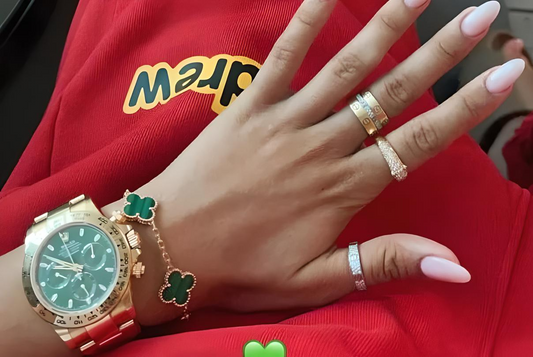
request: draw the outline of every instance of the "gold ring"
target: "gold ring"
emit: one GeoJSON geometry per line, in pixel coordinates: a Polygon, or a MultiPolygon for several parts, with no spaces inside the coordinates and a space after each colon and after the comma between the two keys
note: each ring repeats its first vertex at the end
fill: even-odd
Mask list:
{"type": "Polygon", "coordinates": [[[356,98],[352,103],[349,104],[350,108],[361,123],[364,128],[369,136],[373,136],[378,133],[378,129],[374,123],[371,119],[368,113],[356,98]]]}
{"type": "Polygon", "coordinates": [[[402,181],[406,179],[408,174],[407,167],[402,161],[396,152],[387,139],[383,137],[379,136],[376,138],[376,142],[381,152],[383,157],[387,163],[389,167],[392,177],[398,181],[402,181]]]}
{"type": "Polygon", "coordinates": [[[383,126],[379,120],[377,118],[373,110],[365,99],[359,94],[357,94],[356,97],[360,105],[364,108],[367,113],[369,117],[377,128],[378,132],[383,128],[383,126]]]}
{"type": "Polygon", "coordinates": [[[388,124],[389,120],[389,119],[387,115],[379,103],[376,99],[372,94],[371,92],[367,91],[362,95],[364,99],[368,104],[373,112],[376,118],[381,124],[383,127],[388,124]]]}

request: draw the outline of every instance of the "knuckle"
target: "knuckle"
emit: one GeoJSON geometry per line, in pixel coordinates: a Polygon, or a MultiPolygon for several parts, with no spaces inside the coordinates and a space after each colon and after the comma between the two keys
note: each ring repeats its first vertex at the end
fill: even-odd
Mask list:
{"type": "Polygon", "coordinates": [[[390,14],[384,14],[379,17],[379,18],[384,27],[390,31],[396,34],[402,32],[403,32],[398,23],[395,16],[390,14]]]}
{"type": "Polygon", "coordinates": [[[275,45],[272,50],[271,55],[278,63],[278,66],[285,66],[289,64],[295,55],[295,50],[294,46],[287,41],[282,41],[275,45]]]}
{"type": "Polygon", "coordinates": [[[301,8],[295,15],[295,19],[302,25],[305,27],[310,28],[314,27],[314,23],[315,23],[313,14],[311,11],[304,9],[306,8],[301,8]]]}
{"type": "Polygon", "coordinates": [[[378,282],[386,282],[406,278],[409,274],[406,258],[402,251],[401,247],[392,240],[388,240],[383,246],[378,254],[381,254],[381,258],[377,259],[373,270],[374,274],[373,279],[378,282]]]}
{"type": "Polygon", "coordinates": [[[402,74],[398,74],[385,81],[384,86],[386,94],[395,110],[402,110],[410,104],[413,100],[413,96],[409,80],[406,76],[402,74]]]}
{"type": "Polygon", "coordinates": [[[433,125],[427,120],[419,119],[411,122],[410,135],[406,140],[412,151],[417,156],[421,153],[430,157],[435,155],[437,153],[440,146],[440,139],[437,131],[433,125]]]}
{"type": "Polygon", "coordinates": [[[453,65],[457,60],[458,56],[457,51],[454,51],[448,48],[448,46],[444,44],[445,43],[441,40],[437,42],[437,53],[438,51],[437,57],[445,62],[449,65],[453,65]]]}
{"type": "Polygon", "coordinates": [[[458,94],[460,100],[461,100],[462,104],[468,115],[472,118],[479,118],[480,116],[479,109],[477,104],[475,100],[474,100],[470,97],[466,96],[463,94],[458,94]]]}
{"type": "Polygon", "coordinates": [[[358,73],[364,73],[365,69],[367,66],[361,58],[357,54],[351,53],[344,53],[346,54],[341,54],[335,57],[336,63],[337,61],[334,71],[334,75],[340,80],[349,82],[353,80],[354,76],[358,73]]]}

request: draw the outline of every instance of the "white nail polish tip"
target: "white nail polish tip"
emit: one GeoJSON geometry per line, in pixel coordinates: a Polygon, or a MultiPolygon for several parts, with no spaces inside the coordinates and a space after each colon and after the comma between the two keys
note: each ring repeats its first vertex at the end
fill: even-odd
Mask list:
{"type": "Polygon", "coordinates": [[[504,92],[512,86],[518,79],[522,74],[525,69],[526,64],[524,60],[520,59],[514,59],[509,61],[500,67],[492,73],[489,77],[486,82],[486,87],[489,92],[496,94],[504,92]]]}
{"type": "Polygon", "coordinates": [[[466,36],[475,37],[480,35],[486,31],[494,21],[497,17],[501,9],[501,4],[497,1],[490,1],[483,4],[472,11],[463,21],[461,25],[461,30],[466,36]]]}
{"type": "Polygon", "coordinates": [[[465,283],[470,281],[471,277],[470,273],[463,267],[453,262],[443,258],[433,256],[429,256],[422,259],[420,266],[422,273],[429,278],[441,281],[455,283],[465,283]]]}

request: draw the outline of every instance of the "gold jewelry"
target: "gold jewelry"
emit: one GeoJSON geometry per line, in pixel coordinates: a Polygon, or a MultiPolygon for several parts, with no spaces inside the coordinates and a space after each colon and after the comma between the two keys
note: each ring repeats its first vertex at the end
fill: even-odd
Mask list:
{"type": "Polygon", "coordinates": [[[127,221],[132,221],[151,226],[163,259],[167,266],[167,271],[165,275],[163,284],[159,290],[158,295],[162,302],[168,304],[173,304],[178,307],[184,308],[182,319],[188,319],[190,315],[188,311],[188,305],[191,296],[191,292],[196,285],[196,279],[195,275],[189,272],[181,270],[175,267],[167,251],[158,229],[155,223],[155,212],[158,205],[157,201],[153,198],[148,196],[143,197],[127,190],[124,194],[125,202],[123,212],[118,211],[114,212],[114,217],[118,223],[123,223],[127,221]]]}
{"type": "Polygon", "coordinates": [[[388,124],[389,120],[388,116],[387,115],[377,100],[372,94],[370,91],[366,91],[362,96],[371,109],[375,116],[375,119],[380,122],[382,127],[383,127],[388,124]]]}
{"type": "Polygon", "coordinates": [[[380,121],[376,119],[376,117],[372,109],[362,96],[359,94],[357,94],[356,97],[360,104],[365,110],[372,121],[376,127],[378,131],[382,129],[383,127],[380,121]]]}
{"type": "Polygon", "coordinates": [[[356,98],[349,106],[357,118],[361,123],[365,130],[369,136],[373,136],[378,133],[378,129],[370,117],[367,111],[363,107],[359,100],[356,98]]]}
{"type": "Polygon", "coordinates": [[[22,282],[25,294],[34,311],[43,319],[51,324],[59,336],[70,349],[78,349],[83,355],[92,355],[120,345],[134,338],[140,330],[132,300],[130,279],[134,276],[139,279],[144,271],[144,264],[138,260],[141,253],[141,237],[130,225],[118,225],[113,219],[105,218],[88,196],[81,195],[72,199],[59,207],[35,217],[27,232],[22,277],[22,282]],[[93,269],[107,272],[98,276],[89,274],[93,269]],[[76,280],[82,290],[76,293],[73,287],[76,280]],[[84,284],[90,284],[94,289],[97,285],[102,291],[96,292],[84,284]],[[39,274],[38,269],[51,270],[46,274],[39,274]],[[93,277],[86,281],[82,276],[93,277]],[[91,306],[91,311],[87,311],[87,306],[91,306]],[[110,278],[116,274],[114,280],[110,278]]]}
{"type": "Polygon", "coordinates": [[[398,181],[402,181],[406,179],[408,174],[407,167],[401,160],[396,152],[387,139],[383,137],[379,136],[375,138],[377,145],[389,167],[392,176],[398,181]]]}

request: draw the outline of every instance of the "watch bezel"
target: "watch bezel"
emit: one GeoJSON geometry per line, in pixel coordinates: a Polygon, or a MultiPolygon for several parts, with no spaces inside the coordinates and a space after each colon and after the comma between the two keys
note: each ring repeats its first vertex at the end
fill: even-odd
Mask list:
{"type": "Polygon", "coordinates": [[[131,257],[131,250],[124,232],[114,223],[109,219],[103,216],[99,212],[85,211],[78,211],[74,212],[67,212],[44,220],[31,226],[26,237],[25,246],[25,255],[22,274],[25,294],[34,311],[46,321],[56,326],[64,328],[72,328],[83,327],[95,323],[110,313],[119,303],[128,287],[133,263],[131,257]],[[102,230],[118,249],[118,256],[120,269],[115,286],[103,303],[94,309],[81,314],[77,311],[70,313],[59,313],[50,309],[39,300],[32,283],[33,266],[34,258],[42,243],[62,226],[70,226],[74,224],[87,224],[92,225],[102,230]]]}

